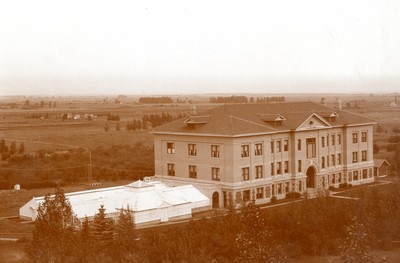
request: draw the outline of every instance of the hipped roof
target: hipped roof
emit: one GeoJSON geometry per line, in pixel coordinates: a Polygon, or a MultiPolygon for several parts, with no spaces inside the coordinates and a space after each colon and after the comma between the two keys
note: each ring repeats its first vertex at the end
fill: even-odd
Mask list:
{"type": "Polygon", "coordinates": [[[343,110],[336,109],[312,102],[293,102],[289,103],[253,104],[226,104],[201,113],[201,116],[207,116],[207,122],[189,125],[188,120],[194,120],[196,115],[192,115],[185,119],[180,119],[155,128],[151,133],[158,134],[164,133],[171,134],[183,134],[227,136],[237,136],[249,134],[266,133],[272,133],[298,129],[302,124],[312,116],[320,118],[322,122],[327,123],[331,126],[358,125],[376,123],[372,120],[343,110]],[[279,121],[279,126],[274,123],[279,121]]]}

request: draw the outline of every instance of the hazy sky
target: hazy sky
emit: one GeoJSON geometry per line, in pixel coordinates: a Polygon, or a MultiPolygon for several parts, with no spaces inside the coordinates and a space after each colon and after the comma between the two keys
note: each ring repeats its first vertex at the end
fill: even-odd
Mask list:
{"type": "Polygon", "coordinates": [[[0,95],[19,94],[33,95],[38,94],[156,94],[262,92],[268,93],[293,92],[385,92],[400,91],[400,0],[265,0],[259,1],[243,0],[203,0],[199,1],[157,0],[113,0],[107,1],[93,0],[0,0],[0,95]]]}

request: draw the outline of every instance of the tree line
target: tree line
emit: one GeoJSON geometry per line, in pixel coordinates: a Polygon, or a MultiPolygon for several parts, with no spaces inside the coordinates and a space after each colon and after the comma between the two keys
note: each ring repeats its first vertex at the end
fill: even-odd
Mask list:
{"type": "Polygon", "coordinates": [[[12,157],[17,154],[24,154],[25,152],[25,147],[23,142],[20,143],[18,147],[16,141],[11,141],[10,144],[7,145],[6,141],[3,138],[0,142],[0,151],[1,159],[4,161],[6,161],[12,157]]]}
{"type": "Polygon", "coordinates": [[[228,96],[224,97],[221,96],[217,97],[210,97],[210,103],[262,103],[281,102],[285,102],[285,98],[284,96],[276,97],[257,97],[255,100],[253,96],[249,98],[245,96],[228,96]]]}
{"type": "Polygon", "coordinates": [[[140,97],[138,101],[139,103],[144,104],[151,104],[168,103],[173,103],[173,99],[171,97],[165,96],[161,96],[163,97],[140,97]]]}
{"type": "Polygon", "coordinates": [[[155,114],[145,115],[140,119],[133,119],[132,121],[128,121],[126,125],[126,130],[130,131],[131,130],[138,130],[142,129],[144,130],[148,128],[150,127],[148,126],[154,127],[152,128],[159,126],[177,119],[183,118],[185,115],[180,113],[176,115],[172,115],[169,113],[164,113],[160,114],[155,114]]]}
{"type": "MultiPolygon", "coordinates": [[[[228,214],[222,216],[192,220],[188,223],[150,229],[135,230],[132,224],[134,217],[128,218],[128,214],[122,210],[117,220],[112,222],[107,219],[101,206],[92,223],[85,222],[80,230],[72,230],[68,224],[63,224],[54,219],[61,218],[62,212],[58,212],[57,216],[42,215],[44,210],[48,213],[55,209],[65,208],[66,212],[70,210],[67,205],[42,205],[47,209],[41,208],[32,239],[26,244],[29,257],[35,262],[51,257],[52,262],[221,262],[287,262],[292,258],[297,258],[303,255],[338,255],[342,262],[373,262],[372,248],[391,249],[392,241],[400,239],[400,188],[398,184],[393,184],[370,189],[361,189],[356,196],[360,199],[341,199],[322,194],[313,199],[305,198],[302,202],[261,210],[252,201],[242,204],[239,214],[230,206],[228,214]],[[41,251],[41,258],[32,251],[41,251]],[[43,227],[42,218],[46,219],[43,227]],[[53,230],[54,234],[48,230],[53,230]]],[[[64,197],[53,199],[64,201],[64,197]]],[[[67,222],[63,218],[60,222],[67,222]]]]}
{"type": "MultiPolygon", "coordinates": [[[[73,184],[81,182],[87,182],[89,174],[89,154],[88,150],[81,148],[62,151],[50,151],[42,149],[30,154],[20,154],[11,156],[6,163],[1,165],[0,189],[10,189],[16,184],[20,184],[22,188],[29,189],[35,188],[52,187],[59,185],[64,185],[73,184]]],[[[91,150],[92,164],[92,176],[93,180],[98,181],[138,180],[146,176],[150,176],[154,175],[153,147],[147,146],[141,143],[137,143],[133,145],[114,145],[107,148],[101,147],[97,147],[91,150]]]]}

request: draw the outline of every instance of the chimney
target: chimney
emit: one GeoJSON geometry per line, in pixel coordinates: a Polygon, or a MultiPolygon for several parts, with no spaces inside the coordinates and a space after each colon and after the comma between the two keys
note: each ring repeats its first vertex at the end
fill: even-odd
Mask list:
{"type": "Polygon", "coordinates": [[[191,113],[189,114],[194,115],[198,114],[197,113],[196,106],[194,105],[192,105],[191,113]]]}
{"type": "Polygon", "coordinates": [[[340,98],[336,98],[335,107],[336,108],[340,110],[342,110],[342,103],[340,98]]]}

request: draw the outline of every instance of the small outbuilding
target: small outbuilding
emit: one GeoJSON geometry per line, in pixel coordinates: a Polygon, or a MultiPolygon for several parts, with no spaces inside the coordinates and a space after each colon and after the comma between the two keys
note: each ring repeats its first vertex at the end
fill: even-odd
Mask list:
{"type": "MultiPolygon", "coordinates": [[[[70,203],[72,208],[74,219],[74,225],[80,228],[85,218],[93,220],[101,205],[105,208],[106,217],[117,219],[120,209],[130,209],[134,216],[135,224],[154,223],[166,222],[172,220],[178,220],[192,217],[193,212],[210,209],[210,202],[208,198],[192,185],[188,185],[173,187],[168,187],[164,184],[158,181],[142,181],[140,180],[128,185],[76,192],[64,194],[70,203]]],[[[20,218],[26,219],[34,221],[37,216],[37,211],[40,204],[44,202],[44,196],[33,198],[20,208],[20,218]]]]}
{"type": "Polygon", "coordinates": [[[389,175],[390,175],[390,163],[384,159],[374,159],[374,176],[379,177],[385,177],[389,175]]]}

